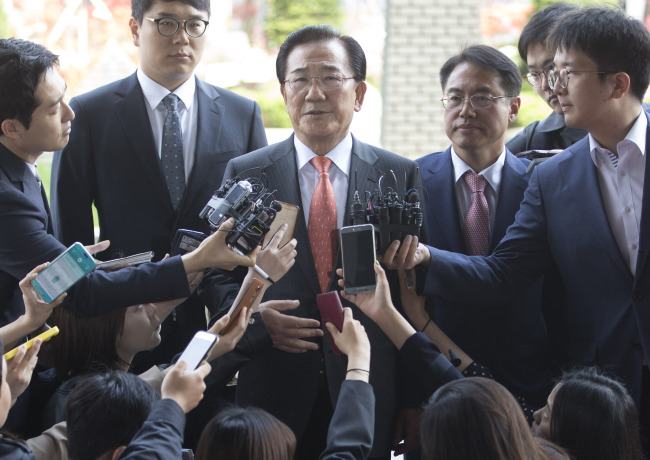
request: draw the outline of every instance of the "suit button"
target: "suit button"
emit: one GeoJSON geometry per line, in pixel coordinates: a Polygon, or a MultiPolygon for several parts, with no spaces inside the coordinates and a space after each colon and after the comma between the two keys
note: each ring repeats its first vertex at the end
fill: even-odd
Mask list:
{"type": "Polygon", "coordinates": [[[256,324],[255,323],[255,318],[253,318],[251,317],[248,322],[249,324],[250,325],[256,324]]]}
{"type": "Polygon", "coordinates": [[[641,343],[639,342],[633,342],[632,345],[635,350],[639,350],[639,352],[642,348],[641,343]]]}
{"type": "Polygon", "coordinates": [[[642,301],[644,298],[644,296],[642,292],[635,292],[633,296],[633,300],[636,301],[642,301]]]}

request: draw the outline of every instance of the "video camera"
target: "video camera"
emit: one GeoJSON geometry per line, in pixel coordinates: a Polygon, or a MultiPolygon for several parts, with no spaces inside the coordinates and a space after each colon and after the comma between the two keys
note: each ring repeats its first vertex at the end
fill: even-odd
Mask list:
{"type": "Polygon", "coordinates": [[[358,190],[355,191],[350,213],[351,222],[355,225],[370,223],[374,226],[376,243],[379,253],[384,253],[392,241],[397,239],[401,241],[406,235],[420,236],[420,230],[423,220],[423,216],[417,189],[411,189],[402,195],[395,191],[397,187],[397,179],[392,169],[391,172],[396,185],[395,189],[388,186],[384,192],[382,186],[383,174],[380,178],[378,189],[365,192],[365,198],[362,203],[358,190]]]}
{"type": "Polygon", "coordinates": [[[214,193],[199,215],[203,219],[208,223],[214,233],[222,223],[230,217],[234,218],[235,222],[233,229],[229,231],[225,241],[237,252],[243,255],[248,255],[263,240],[278,212],[282,209],[282,205],[276,201],[271,201],[270,205],[264,204],[272,195],[260,181],[252,179],[242,180],[236,178],[228,181],[214,193]]]}

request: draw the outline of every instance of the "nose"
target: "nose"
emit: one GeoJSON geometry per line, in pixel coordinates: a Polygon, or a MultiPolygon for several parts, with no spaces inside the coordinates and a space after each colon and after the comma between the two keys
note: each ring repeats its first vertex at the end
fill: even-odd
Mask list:
{"type": "Polygon", "coordinates": [[[475,110],[469,98],[463,100],[459,114],[459,116],[463,118],[467,118],[474,117],[475,115],[475,110]]]}
{"type": "Polygon", "coordinates": [[[150,303],[146,304],[145,304],[144,308],[146,309],[147,315],[150,319],[151,318],[157,313],[157,308],[154,304],[150,303]]]}
{"type": "Polygon", "coordinates": [[[325,93],[322,88],[320,83],[320,79],[317,77],[310,77],[309,85],[307,90],[306,99],[309,100],[325,100],[325,93]]]}
{"type": "Polygon", "coordinates": [[[542,413],[544,408],[541,408],[533,412],[533,418],[534,420],[533,425],[538,425],[541,423],[542,413]]]}
{"type": "Polygon", "coordinates": [[[543,91],[551,92],[552,91],[550,87],[548,82],[548,78],[546,74],[544,73],[543,72],[540,76],[541,83],[541,87],[543,91]]]}
{"type": "Polygon", "coordinates": [[[187,33],[186,31],[183,23],[180,23],[178,29],[174,35],[173,34],[174,43],[182,44],[186,44],[189,43],[190,37],[187,33]]]}
{"type": "Polygon", "coordinates": [[[63,115],[62,119],[63,123],[66,123],[71,121],[75,118],[75,114],[72,108],[64,101],[62,101],[63,111],[63,115]]]}

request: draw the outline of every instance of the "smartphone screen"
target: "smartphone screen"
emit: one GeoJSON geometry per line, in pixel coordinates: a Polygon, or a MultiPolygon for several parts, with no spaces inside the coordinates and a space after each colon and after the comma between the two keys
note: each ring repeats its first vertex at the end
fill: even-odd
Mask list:
{"type": "Polygon", "coordinates": [[[205,358],[217,340],[217,335],[204,331],[198,331],[183,352],[179,359],[184,361],[188,364],[185,373],[191,372],[196,369],[205,358]]]}
{"type": "Polygon", "coordinates": [[[376,279],[374,270],[374,266],[376,257],[375,250],[374,226],[370,224],[364,224],[362,225],[350,226],[341,228],[340,233],[341,250],[342,254],[344,277],[344,284],[346,293],[351,294],[375,290],[376,286],[376,279]]]}
{"type": "Polygon", "coordinates": [[[40,296],[48,303],[50,303],[69,288],[86,274],[93,270],[95,266],[95,261],[80,243],[75,243],[62,254],[54,260],[51,264],[38,274],[37,278],[32,281],[32,284],[40,296]]]}

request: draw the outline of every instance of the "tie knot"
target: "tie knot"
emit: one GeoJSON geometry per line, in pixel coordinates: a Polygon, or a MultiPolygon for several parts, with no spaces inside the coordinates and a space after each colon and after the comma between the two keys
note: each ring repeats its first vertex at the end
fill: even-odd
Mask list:
{"type": "Polygon", "coordinates": [[[471,189],[472,193],[480,192],[484,192],[487,183],[486,179],[482,176],[470,171],[468,171],[462,176],[471,189]]]}
{"type": "Polygon", "coordinates": [[[327,172],[332,164],[332,160],[324,156],[316,156],[310,160],[310,163],[316,168],[319,173],[327,172]]]}
{"type": "Polygon", "coordinates": [[[177,105],[179,100],[178,96],[172,93],[169,93],[168,95],[163,98],[163,102],[165,105],[168,111],[176,112],[177,110],[177,105]]]}

